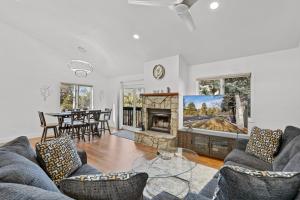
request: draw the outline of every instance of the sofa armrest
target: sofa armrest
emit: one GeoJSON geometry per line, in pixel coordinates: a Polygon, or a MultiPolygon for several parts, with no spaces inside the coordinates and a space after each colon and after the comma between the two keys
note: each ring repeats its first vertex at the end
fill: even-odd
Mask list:
{"type": "Polygon", "coordinates": [[[240,150],[245,151],[249,140],[247,139],[239,138],[241,139],[237,139],[235,148],[240,150]]]}
{"type": "Polygon", "coordinates": [[[83,165],[86,164],[87,164],[87,153],[83,150],[78,149],[77,152],[80,158],[83,165]]]}

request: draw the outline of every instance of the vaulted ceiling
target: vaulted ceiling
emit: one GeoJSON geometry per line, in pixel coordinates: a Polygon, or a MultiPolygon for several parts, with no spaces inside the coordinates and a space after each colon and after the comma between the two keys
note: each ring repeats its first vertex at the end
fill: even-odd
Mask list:
{"type": "Polygon", "coordinates": [[[141,73],[143,69],[143,62],[181,53],[189,64],[197,64],[246,56],[285,49],[297,47],[300,41],[300,0],[220,0],[221,6],[215,11],[209,9],[209,0],[200,0],[192,7],[191,12],[197,27],[196,32],[190,32],[175,14],[167,8],[128,5],[126,0],[0,0],[0,23],[16,30],[34,39],[54,54],[65,63],[72,59],[81,59],[91,62],[95,67],[95,71],[109,77],[120,75],[141,73]],[[141,36],[140,40],[135,40],[131,37],[135,32],[141,36]]]}

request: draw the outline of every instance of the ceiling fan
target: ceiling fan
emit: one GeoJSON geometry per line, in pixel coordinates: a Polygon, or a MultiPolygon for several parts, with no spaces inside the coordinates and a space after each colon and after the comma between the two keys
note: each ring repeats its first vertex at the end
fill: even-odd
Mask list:
{"type": "Polygon", "coordinates": [[[148,6],[164,6],[168,7],[176,13],[183,21],[187,26],[190,31],[194,31],[196,28],[192,17],[190,12],[190,8],[199,0],[128,0],[128,3],[131,4],[141,5],[148,6]]]}

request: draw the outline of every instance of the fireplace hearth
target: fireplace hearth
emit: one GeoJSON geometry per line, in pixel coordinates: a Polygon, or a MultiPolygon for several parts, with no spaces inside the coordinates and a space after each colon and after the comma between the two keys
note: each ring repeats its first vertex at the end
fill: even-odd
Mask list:
{"type": "Polygon", "coordinates": [[[147,109],[148,117],[148,129],[154,131],[171,134],[171,109],[153,109],[149,108],[147,109]]]}

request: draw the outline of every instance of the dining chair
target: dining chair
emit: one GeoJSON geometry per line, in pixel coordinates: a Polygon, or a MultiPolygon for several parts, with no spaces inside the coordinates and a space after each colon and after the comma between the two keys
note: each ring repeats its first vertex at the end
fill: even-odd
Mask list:
{"type": "Polygon", "coordinates": [[[67,122],[71,123],[69,122],[71,122],[71,118],[69,117],[59,116],[58,119],[58,130],[60,135],[64,134],[69,132],[70,127],[69,127],[67,122]]]}
{"type": "Polygon", "coordinates": [[[90,137],[92,134],[92,137],[97,134],[100,138],[101,135],[99,133],[98,126],[100,122],[100,120],[101,110],[90,110],[87,115],[87,119],[88,129],[86,132],[87,136],[88,134],[89,140],[90,142],[90,137]]]}
{"type": "Polygon", "coordinates": [[[102,135],[102,132],[106,133],[105,132],[107,129],[111,135],[110,125],[109,127],[109,122],[111,115],[112,109],[107,108],[106,107],[104,112],[101,112],[101,113],[103,116],[103,118],[99,120],[100,122],[100,126],[99,130],[102,135]]]}
{"type": "Polygon", "coordinates": [[[69,130],[68,133],[72,136],[70,137],[74,139],[75,134],[79,140],[81,138],[85,141],[84,135],[86,130],[87,124],[85,121],[86,115],[87,115],[86,111],[72,111],[70,115],[71,116],[71,120],[70,121],[66,121],[65,123],[67,126],[69,130]]]}
{"type": "Polygon", "coordinates": [[[45,142],[47,139],[48,138],[52,138],[54,137],[49,137],[47,136],[48,132],[49,129],[53,129],[54,133],[54,136],[55,138],[59,136],[57,128],[58,124],[47,124],[45,118],[44,113],[39,111],[38,112],[38,113],[40,121],[40,125],[43,129],[41,140],[41,142],[45,142]]]}

